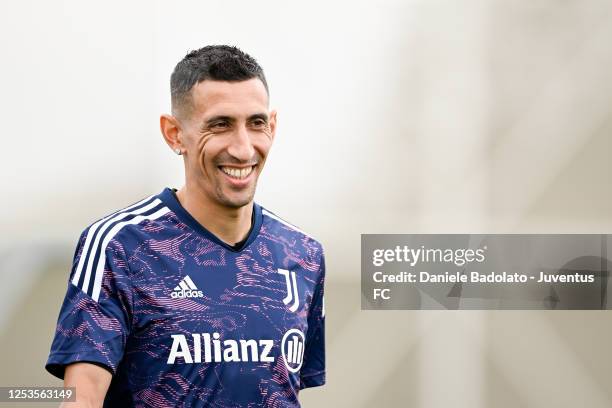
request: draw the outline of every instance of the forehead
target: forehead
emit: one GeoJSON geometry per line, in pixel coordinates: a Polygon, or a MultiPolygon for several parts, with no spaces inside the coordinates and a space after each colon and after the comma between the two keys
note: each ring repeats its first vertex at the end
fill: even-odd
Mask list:
{"type": "Polygon", "coordinates": [[[233,82],[205,80],[195,85],[192,90],[194,113],[201,118],[219,115],[238,117],[250,115],[256,113],[266,112],[268,104],[268,97],[264,84],[257,78],[253,78],[245,81],[233,82]]]}

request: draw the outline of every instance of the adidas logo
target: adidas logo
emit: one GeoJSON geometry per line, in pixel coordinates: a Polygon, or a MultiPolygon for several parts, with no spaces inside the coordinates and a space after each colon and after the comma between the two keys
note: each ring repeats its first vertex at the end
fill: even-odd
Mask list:
{"type": "Polygon", "coordinates": [[[179,285],[175,287],[171,293],[171,298],[191,298],[204,297],[203,293],[196,287],[194,283],[189,276],[185,276],[179,283],[179,285]]]}

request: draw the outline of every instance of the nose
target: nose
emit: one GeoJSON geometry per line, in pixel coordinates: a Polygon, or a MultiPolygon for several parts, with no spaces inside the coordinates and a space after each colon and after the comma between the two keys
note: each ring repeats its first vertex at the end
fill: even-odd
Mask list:
{"type": "Polygon", "coordinates": [[[255,153],[255,150],[253,146],[247,127],[243,125],[238,127],[232,136],[230,144],[228,148],[228,153],[235,158],[241,161],[248,161],[252,159],[255,153]]]}

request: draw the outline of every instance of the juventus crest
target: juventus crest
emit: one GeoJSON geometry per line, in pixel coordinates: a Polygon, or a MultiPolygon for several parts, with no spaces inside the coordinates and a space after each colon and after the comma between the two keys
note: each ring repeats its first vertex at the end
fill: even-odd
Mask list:
{"type": "Polygon", "coordinates": [[[284,304],[287,305],[292,304],[289,308],[290,312],[295,312],[299,306],[299,297],[296,279],[296,275],[295,271],[290,271],[282,269],[278,269],[278,273],[284,275],[286,283],[287,290],[287,294],[283,301],[284,304]]]}

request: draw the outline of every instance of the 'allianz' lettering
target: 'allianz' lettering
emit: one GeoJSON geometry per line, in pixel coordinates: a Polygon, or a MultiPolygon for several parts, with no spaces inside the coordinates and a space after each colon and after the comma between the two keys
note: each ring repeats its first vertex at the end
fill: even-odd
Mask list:
{"type": "Polygon", "coordinates": [[[192,334],[193,342],[193,352],[189,347],[186,336],[182,334],[175,334],[171,335],[173,341],[168,359],[166,364],[174,364],[177,358],[182,358],[184,362],[188,364],[206,362],[206,363],[215,362],[274,362],[274,357],[270,356],[270,352],[274,344],[273,340],[266,339],[258,340],[251,339],[247,340],[238,340],[228,339],[221,341],[219,333],[197,333],[192,334]]]}

